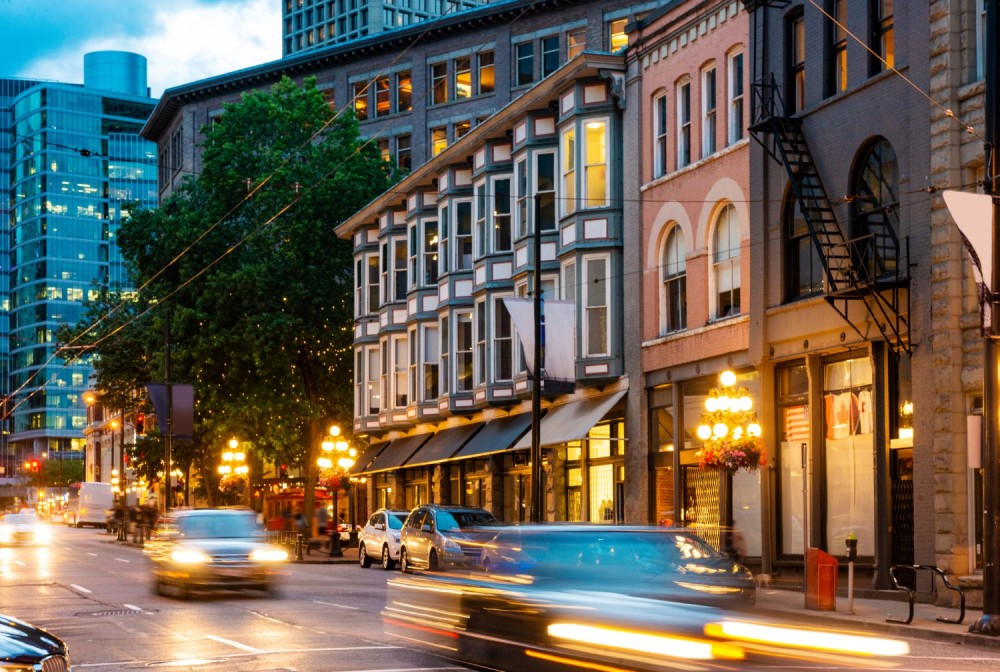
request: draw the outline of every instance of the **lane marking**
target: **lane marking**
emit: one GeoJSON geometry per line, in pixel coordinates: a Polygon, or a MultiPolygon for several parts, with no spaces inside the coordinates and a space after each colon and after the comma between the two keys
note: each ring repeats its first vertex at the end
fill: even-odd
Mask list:
{"type": "Polygon", "coordinates": [[[127,559],[119,558],[114,558],[115,561],[126,563],[130,563],[131,561],[127,559]]]}
{"type": "Polygon", "coordinates": [[[70,584],[71,587],[80,592],[86,593],[88,594],[92,593],[92,591],[81,586],[76,584],[70,584]]]}
{"type": "Polygon", "coordinates": [[[125,603],[123,606],[134,611],[145,611],[142,608],[131,604],[125,603]]]}
{"type": "Polygon", "coordinates": [[[14,560],[14,564],[24,567],[27,564],[23,561],[19,560],[14,560]]]}
{"type": "Polygon", "coordinates": [[[327,606],[334,606],[340,608],[352,610],[359,610],[359,608],[353,606],[336,603],[331,603],[323,601],[317,600],[313,600],[313,602],[319,604],[327,606]]]}
{"type": "Polygon", "coordinates": [[[209,634],[205,638],[221,643],[226,644],[238,649],[252,653],[262,653],[262,650],[228,639],[209,634]]]}
{"type": "Polygon", "coordinates": [[[98,554],[91,552],[87,552],[87,555],[95,557],[98,557],[98,554]]]}

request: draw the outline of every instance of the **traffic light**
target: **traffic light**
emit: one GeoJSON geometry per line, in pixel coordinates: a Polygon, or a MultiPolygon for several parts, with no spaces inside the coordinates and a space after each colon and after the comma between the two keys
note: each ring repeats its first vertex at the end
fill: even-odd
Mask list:
{"type": "Polygon", "coordinates": [[[144,426],[145,418],[144,413],[137,413],[135,417],[135,435],[145,435],[144,426]]]}
{"type": "Polygon", "coordinates": [[[25,463],[25,470],[29,472],[38,472],[40,469],[40,462],[36,459],[28,459],[25,463]]]}
{"type": "Polygon", "coordinates": [[[284,479],[288,477],[288,465],[282,464],[280,465],[279,476],[280,478],[284,479]]]}

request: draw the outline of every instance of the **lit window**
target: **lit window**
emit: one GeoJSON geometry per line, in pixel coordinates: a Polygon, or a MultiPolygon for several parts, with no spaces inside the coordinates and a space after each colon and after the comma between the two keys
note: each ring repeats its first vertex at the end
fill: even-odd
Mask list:
{"type": "Polygon", "coordinates": [[[786,101],[787,113],[791,115],[803,110],[805,105],[805,28],[804,19],[801,12],[789,18],[787,31],[788,59],[788,69],[786,75],[786,91],[789,92],[786,101]]]}
{"type": "Polygon", "coordinates": [[[869,74],[873,75],[894,67],[894,45],[893,0],[869,0],[872,42],[869,46],[873,53],[870,58],[869,74]]]}
{"type": "Polygon", "coordinates": [[[447,129],[444,127],[440,127],[431,129],[431,150],[432,156],[435,156],[444,150],[448,146],[447,133],[447,129]]]}
{"type": "Polygon", "coordinates": [[[469,56],[454,59],[455,81],[455,99],[468,98],[472,97],[472,83],[471,60],[469,56]]]}
{"type": "Polygon", "coordinates": [[[480,95],[493,93],[495,88],[495,76],[494,51],[480,53],[477,57],[478,63],[478,90],[480,95]]]}
{"type": "Polygon", "coordinates": [[[567,58],[572,59],[584,51],[586,47],[586,28],[581,28],[567,32],[567,58]]]}
{"type": "Polygon", "coordinates": [[[368,107],[367,90],[368,86],[366,82],[358,82],[353,85],[354,95],[353,100],[353,104],[356,116],[359,121],[367,120],[368,116],[368,107]]]}
{"type": "Polygon", "coordinates": [[[439,352],[440,348],[438,336],[438,328],[434,326],[424,326],[422,342],[423,345],[422,401],[428,402],[435,401],[439,395],[439,352]]]}
{"type": "Polygon", "coordinates": [[[575,131],[572,127],[563,132],[561,140],[561,177],[563,212],[569,214],[576,211],[576,178],[575,174],[576,160],[576,148],[575,131]]]}
{"type": "Polygon", "coordinates": [[[444,103],[448,101],[447,63],[438,63],[431,66],[431,104],[434,105],[444,103]]]}
{"type": "Polygon", "coordinates": [[[827,20],[824,24],[827,42],[825,96],[831,96],[847,89],[847,33],[846,29],[847,13],[847,0],[827,0],[826,12],[830,15],[831,20],[827,20]]]}
{"type": "Polygon", "coordinates": [[[614,20],[609,23],[610,45],[610,51],[614,53],[626,48],[628,45],[628,36],[625,30],[627,19],[623,18],[614,20]]]}
{"type": "Polygon", "coordinates": [[[486,372],[487,354],[486,350],[487,334],[487,318],[485,306],[485,302],[480,301],[475,304],[475,317],[476,321],[475,330],[475,362],[474,379],[476,385],[483,385],[486,381],[486,372]]]}
{"type": "Polygon", "coordinates": [[[390,83],[389,77],[380,77],[375,80],[375,117],[382,117],[390,114],[391,110],[390,83]]]}
{"type": "Polygon", "coordinates": [[[592,121],[585,122],[584,145],[584,190],[583,198],[587,208],[607,206],[608,202],[607,155],[607,121],[592,121]]]}
{"type": "Polygon", "coordinates": [[[396,77],[397,89],[397,112],[407,112],[412,110],[412,80],[410,71],[406,71],[398,74],[396,77]]]}

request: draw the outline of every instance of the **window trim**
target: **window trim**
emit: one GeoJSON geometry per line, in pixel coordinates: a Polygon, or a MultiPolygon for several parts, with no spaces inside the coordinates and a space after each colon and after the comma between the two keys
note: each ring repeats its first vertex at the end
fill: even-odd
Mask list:
{"type": "Polygon", "coordinates": [[[714,61],[701,68],[701,154],[703,158],[711,155],[718,151],[717,131],[718,109],[718,71],[714,61]]]}
{"type": "Polygon", "coordinates": [[[667,224],[659,253],[659,262],[660,332],[661,336],[687,329],[686,272],[686,266],[687,246],[683,229],[678,222],[672,222],[667,224]],[[673,313],[671,299],[672,294],[671,289],[676,284],[680,284],[680,290],[683,295],[678,314],[677,324],[673,324],[673,313]],[[670,273],[670,267],[667,257],[671,252],[671,245],[679,239],[680,253],[676,272],[670,273]]]}
{"type": "Polygon", "coordinates": [[[675,140],[676,152],[676,165],[678,170],[692,164],[692,158],[691,143],[692,139],[691,118],[691,78],[686,76],[676,83],[675,92],[676,136],[675,140]]]}
{"type": "Polygon", "coordinates": [[[590,352],[590,308],[605,310],[605,325],[611,325],[611,254],[582,255],[580,262],[583,266],[585,277],[589,277],[590,263],[599,261],[604,263],[605,268],[603,304],[591,306],[590,299],[595,290],[596,284],[586,280],[582,283],[582,295],[583,317],[581,326],[583,354],[583,358],[609,357],[613,349],[612,336],[612,329],[607,328],[604,335],[605,339],[605,352],[590,352]]]}
{"type": "Polygon", "coordinates": [[[728,129],[727,133],[728,145],[732,145],[741,140],[745,137],[745,97],[744,70],[745,65],[744,51],[740,49],[730,53],[727,57],[727,76],[728,80],[727,93],[728,129]],[[739,67],[735,66],[739,61],[739,67]]]}
{"type": "Polygon", "coordinates": [[[652,111],[653,133],[653,178],[657,179],[666,175],[668,171],[668,139],[669,125],[668,104],[666,90],[653,95],[652,103],[653,107],[652,111]]]}
{"type": "Polygon", "coordinates": [[[712,311],[714,321],[742,315],[742,279],[741,259],[742,253],[739,228],[740,222],[735,205],[727,200],[718,204],[712,219],[710,259],[709,257],[711,273],[710,279],[712,311]],[[732,272],[735,271],[734,277],[735,281],[727,291],[739,290],[739,301],[733,303],[733,310],[726,315],[722,315],[720,311],[719,298],[721,292],[719,288],[719,275],[724,265],[732,272]],[[735,235],[735,246],[729,248],[727,257],[719,259],[719,228],[725,213],[732,213],[727,218],[726,224],[730,228],[729,235],[730,243],[735,235]]]}

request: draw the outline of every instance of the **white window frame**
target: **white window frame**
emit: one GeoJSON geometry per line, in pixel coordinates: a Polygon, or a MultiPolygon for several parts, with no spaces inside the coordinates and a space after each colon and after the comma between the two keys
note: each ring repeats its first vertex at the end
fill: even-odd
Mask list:
{"type": "Polygon", "coordinates": [[[408,245],[407,238],[403,237],[397,237],[390,240],[392,248],[392,289],[391,302],[396,302],[405,301],[406,292],[410,286],[409,272],[408,245]],[[399,293],[402,286],[402,297],[399,293]]]}
{"type": "Polygon", "coordinates": [[[676,110],[676,163],[678,170],[691,164],[692,160],[691,151],[691,83],[690,78],[686,77],[677,83],[675,88],[676,110]]]}
{"type": "Polygon", "coordinates": [[[409,401],[408,395],[409,391],[408,344],[407,334],[400,334],[390,336],[391,350],[390,355],[391,359],[392,377],[391,383],[392,387],[392,409],[404,409],[409,401]]]}
{"type": "MultiPolygon", "coordinates": [[[[531,199],[531,214],[529,218],[532,223],[537,210],[534,206],[534,199],[541,194],[552,194],[553,202],[557,199],[558,165],[558,160],[555,149],[532,151],[532,159],[533,173],[530,187],[531,199]],[[541,178],[540,161],[541,157],[551,157],[553,170],[552,179],[552,189],[542,191],[540,182],[541,178]]],[[[542,227],[542,231],[553,231],[558,228],[559,220],[558,208],[554,205],[551,226],[542,227]]],[[[529,228],[533,233],[533,228],[529,228]]]]}
{"type": "MultiPolygon", "coordinates": [[[[522,376],[527,374],[524,347],[515,324],[512,331],[515,344],[514,351],[514,376],[522,376]]],[[[514,291],[514,296],[521,299],[528,299],[529,297],[527,281],[523,281],[516,284],[514,291]]]]}
{"type": "Polygon", "coordinates": [[[601,255],[590,255],[582,257],[581,262],[583,266],[584,279],[581,289],[581,303],[583,310],[581,322],[583,357],[608,357],[612,350],[611,335],[611,328],[607,329],[604,335],[605,350],[601,352],[590,350],[590,321],[591,313],[603,310],[605,314],[604,325],[610,325],[611,316],[610,311],[611,307],[610,298],[611,285],[610,278],[610,255],[605,254],[601,255]],[[591,300],[598,294],[596,290],[598,284],[589,281],[591,263],[604,262],[604,275],[603,279],[604,296],[595,298],[603,298],[603,303],[591,305],[591,300]]]}
{"type": "Polygon", "coordinates": [[[474,353],[473,386],[478,387],[486,384],[487,378],[489,361],[487,343],[489,328],[489,319],[486,300],[475,301],[473,315],[474,353]]]}
{"type": "Polygon", "coordinates": [[[425,218],[420,221],[420,235],[419,239],[420,247],[419,279],[418,285],[425,288],[436,287],[439,275],[438,268],[440,237],[438,230],[438,219],[425,218]],[[433,231],[433,239],[429,240],[428,235],[429,231],[433,231]],[[429,279],[428,274],[433,270],[434,277],[429,279]]]}
{"type": "Polygon", "coordinates": [[[670,286],[677,282],[681,282],[685,287],[686,293],[686,258],[687,248],[683,230],[680,226],[675,223],[668,226],[659,255],[660,265],[659,291],[660,295],[660,334],[664,335],[686,328],[686,316],[681,319],[681,325],[670,325],[670,307],[669,303],[670,291],[670,286]],[[679,254],[672,258],[671,243],[679,238],[680,244],[679,254]]]}
{"type": "Polygon", "coordinates": [[[512,250],[514,237],[513,224],[513,176],[509,174],[490,176],[490,184],[489,193],[493,206],[487,209],[489,218],[487,230],[492,232],[490,239],[490,248],[493,253],[506,253],[512,250]],[[506,199],[502,198],[500,191],[497,187],[497,183],[506,181],[508,185],[506,199]],[[507,244],[503,245],[499,239],[505,229],[507,244]],[[502,210],[505,206],[506,210],[502,210]]]}
{"type": "Polygon", "coordinates": [[[451,248],[449,236],[450,234],[450,205],[448,202],[439,208],[438,229],[438,281],[450,271],[451,263],[449,253],[451,248]]]}
{"type": "Polygon", "coordinates": [[[713,218],[713,225],[711,231],[711,293],[712,313],[717,320],[735,316],[741,314],[742,291],[740,302],[733,306],[733,311],[726,315],[721,314],[719,302],[720,284],[719,278],[722,273],[727,272],[731,274],[729,280],[729,291],[736,289],[742,290],[742,282],[740,263],[741,251],[740,235],[739,231],[740,221],[735,206],[730,203],[722,203],[713,218]],[[718,229],[725,215],[728,232],[729,248],[724,252],[728,255],[722,258],[718,242],[718,229]]]}
{"type": "Polygon", "coordinates": [[[380,254],[376,251],[363,254],[365,279],[363,314],[370,315],[377,313],[378,308],[381,304],[381,281],[380,254]],[[374,268],[374,279],[371,273],[374,268]],[[374,264],[371,263],[374,258],[374,264]]]}
{"type": "Polygon", "coordinates": [[[453,383],[452,388],[455,394],[471,392],[474,388],[474,362],[475,352],[474,316],[472,312],[463,310],[454,314],[454,356],[452,377],[453,383]],[[459,370],[466,359],[468,360],[468,365],[473,371],[469,378],[469,385],[467,389],[459,388],[459,370]],[[468,350],[459,350],[460,334],[463,324],[468,324],[470,341],[468,350]]]}
{"type": "Polygon", "coordinates": [[[582,119],[583,135],[582,149],[579,153],[581,161],[583,194],[582,199],[584,209],[608,207],[610,200],[611,177],[610,148],[610,138],[611,128],[610,119],[606,117],[582,119]],[[601,147],[601,153],[599,157],[591,155],[591,139],[590,130],[596,125],[600,125],[603,130],[603,143],[598,143],[601,147]],[[603,169],[603,194],[591,194],[590,189],[591,184],[590,176],[592,171],[603,169]]]}
{"type": "Polygon", "coordinates": [[[407,229],[407,286],[410,291],[417,288],[420,275],[419,267],[421,252],[421,240],[419,223],[416,221],[410,223],[407,229]]]}
{"type": "Polygon", "coordinates": [[[493,351],[491,359],[491,382],[510,382],[513,378],[515,366],[514,364],[515,350],[513,346],[514,332],[513,321],[504,303],[504,298],[511,295],[506,294],[502,295],[494,295],[492,299],[492,318],[490,328],[491,335],[490,344],[493,351]],[[500,359],[505,350],[510,362],[509,367],[509,376],[501,377],[500,359]],[[500,323],[498,317],[501,310],[506,316],[507,330],[506,334],[500,333],[500,323]]]}
{"type": "Polygon", "coordinates": [[[355,417],[360,417],[368,415],[366,405],[367,401],[365,397],[366,384],[365,369],[365,348],[361,347],[356,347],[353,352],[354,358],[354,413],[355,417]]]}
{"type": "Polygon", "coordinates": [[[440,346],[439,353],[439,395],[443,396],[447,396],[453,387],[451,379],[451,365],[453,364],[450,353],[453,351],[453,345],[451,341],[451,335],[449,314],[446,312],[439,316],[439,342],[440,346]]]}
{"type": "Polygon", "coordinates": [[[667,97],[666,92],[663,91],[653,96],[652,105],[653,135],[654,139],[653,148],[653,179],[665,176],[668,170],[668,126],[669,119],[667,97]]]}
{"type": "Polygon", "coordinates": [[[377,415],[383,408],[382,402],[384,398],[381,394],[381,386],[382,382],[379,368],[380,358],[380,345],[373,344],[363,347],[363,357],[366,367],[364,381],[363,415],[370,416],[377,415]]]}
{"type": "Polygon", "coordinates": [[[438,324],[422,324],[421,328],[420,351],[421,358],[420,363],[419,389],[420,387],[419,398],[424,402],[435,402],[441,394],[440,348],[438,324]],[[437,395],[432,396],[428,394],[427,381],[433,377],[437,382],[437,395]]]}
{"type": "Polygon", "coordinates": [[[473,192],[474,215],[473,238],[474,260],[480,259],[490,253],[489,237],[487,234],[489,196],[487,192],[485,178],[474,183],[473,192]]]}
{"type": "Polygon", "coordinates": [[[417,336],[417,330],[415,326],[408,329],[408,340],[407,344],[408,350],[408,371],[407,378],[408,394],[407,401],[411,404],[415,402],[418,398],[417,393],[417,372],[419,360],[419,356],[417,336]]]}
{"type": "Polygon", "coordinates": [[[453,224],[454,252],[454,262],[451,267],[457,271],[469,271],[473,269],[474,251],[473,237],[474,225],[474,204],[472,199],[456,199],[453,203],[453,216],[450,220],[453,224]],[[468,233],[463,235],[460,231],[459,211],[466,205],[469,212],[468,233]],[[467,264],[463,262],[462,255],[463,245],[468,245],[469,251],[467,264]]]}
{"type": "Polygon", "coordinates": [[[745,64],[743,50],[738,50],[729,54],[727,58],[727,89],[728,131],[727,135],[728,145],[732,145],[741,140],[745,137],[745,124],[744,120],[745,114],[745,85],[743,79],[745,64]],[[741,65],[736,68],[737,60],[741,65]]]}
{"type": "Polygon", "coordinates": [[[365,284],[367,281],[367,274],[366,257],[363,255],[358,255],[354,260],[355,271],[354,276],[354,310],[353,315],[356,320],[366,314],[362,311],[368,307],[364,300],[365,296],[365,284]]]}
{"type": "Polygon", "coordinates": [[[530,199],[530,194],[528,168],[528,156],[524,155],[516,160],[514,174],[513,185],[515,204],[516,236],[519,240],[530,234],[530,221],[528,212],[530,199]]]}
{"type": "Polygon", "coordinates": [[[701,109],[702,115],[701,133],[702,157],[706,157],[715,153],[718,149],[717,134],[718,99],[718,74],[716,66],[713,62],[704,67],[701,72],[701,109]]]}
{"type": "Polygon", "coordinates": [[[577,141],[577,134],[575,125],[571,125],[564,128],[560,135],[559,171],[560,187],[559,191],[561,198],[559,199],[562,204],[560,211],[563,216],[575,213],[577,209],[577,197],[576,168],[578,150],[577,141]]]}

